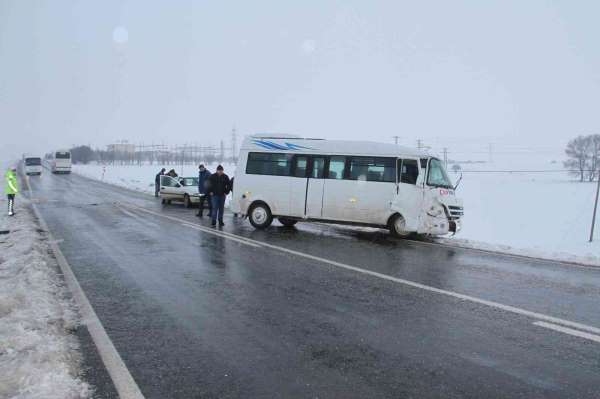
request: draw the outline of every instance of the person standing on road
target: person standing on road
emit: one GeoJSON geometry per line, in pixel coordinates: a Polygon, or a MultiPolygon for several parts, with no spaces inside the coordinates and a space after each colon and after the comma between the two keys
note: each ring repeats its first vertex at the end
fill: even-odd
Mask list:
{"type": "Polygon", "coordinates": [[[155,197],[157,197],[159,196],[160,188],[160,177],[164,175],[166,171],[165,167],[164,169],[163,167],[160,172],[156,175],[155,180],[155,197]]]}
{"type": "Polygon", "coordinates": [[[6,172],[5,179],[5,192],[8,198],[8,216],[14,216],[14,202],[16,194],[19,192],[17,179],[16,172],[16,167],[12,167],[6,172]]]}
{"type": "Polygon", "coordinates": [[[210,176],[209,183],[208,192],[211,198],[212,206],[212,210],[211,214],[212,220],[212,226],[216,226],[217,218],[219,222],[219,226],[224,226],[223,218],[225,199],[230,191],[230,179],[224,172],[223,166],[219,165],[216,172],[210,176]]]}
{"type": "Polygon", "coordinates": [[[209,211],[209,215],[213,214],[212,213],[212,205],[210,199],[206,197],[208,196],[207,189],[208,181],[211,175],[210,171],[206,169],[204,165],[200,163],[199,167],[198,184],[198,191],[200,195],[199,210],[197,214],[198,217],[203,217],[204,207],[205,201],[208,205],[209,211]]]}

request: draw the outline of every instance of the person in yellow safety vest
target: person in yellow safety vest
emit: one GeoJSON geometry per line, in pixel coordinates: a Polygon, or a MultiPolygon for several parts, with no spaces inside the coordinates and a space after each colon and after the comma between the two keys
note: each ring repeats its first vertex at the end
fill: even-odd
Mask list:
{"type": "Polygon", "coordinates": [[[5,179],[5,192],[8,198],[8,215],[13,217],[14,213],[14,204],[15,196],[18,192],[18,185],[16,173],[16,167],[12,167],[6,172],[5,179]]]}

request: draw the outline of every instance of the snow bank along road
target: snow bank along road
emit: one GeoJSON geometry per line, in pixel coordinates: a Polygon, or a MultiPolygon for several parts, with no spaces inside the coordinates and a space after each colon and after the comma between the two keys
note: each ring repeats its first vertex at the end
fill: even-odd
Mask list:
{"type": "Polygon", "coordinates": [[[385,234],[318,225],[300,225],[293,230],[275,226],[265,231],[255,231],[244,221],[227,217],[225,229],[215,230],[180,206],[164,207],[154,198],[73,175],[31,177],[30,181],[35,201],[116,350],[145,398],[242,397],[358,397],[597,398],[600,378],[600,268],[574,266],[392,239],[385,234]]]}
{"type": "Polygon", "coordinates": [[[0,398],[24,398],[75,399],[92,397],[92,392],[88,384],[82,380],[81,362],[78,338],[70,332],[77,331],[79,318],[59,275],[58,266],[48,254],[48,238],[43,229],[40,229],[31,211],[21,198],[17,198],[16,207],[16,216],[9,218],[5,213],[6,201],[0,201],[2,212],[0,218],[0,398]]]}

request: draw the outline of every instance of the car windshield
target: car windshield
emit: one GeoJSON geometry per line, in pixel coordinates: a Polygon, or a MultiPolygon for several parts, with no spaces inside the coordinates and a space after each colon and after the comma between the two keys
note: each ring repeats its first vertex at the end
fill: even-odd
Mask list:
{"type": "Polygon", "coordinates": [[[180,184],[183,186],[197,186],[198,184],[198,178],[196,177],[186,177],[180,179],[180,184]]]}
{"type": "Polygon", "coordinates": [[[453,187],[451,182],[440,160],[432,158],[429,163],[429,171],[428,175],[427,184],[430,186],[449,188],[453,187]]]}
{"type": "Polygon", "coordinates": [[[25,161],[25,165],[28,166],[36,166],[41,165],[41,159],[39,158],[26,158],[25,161]]]}

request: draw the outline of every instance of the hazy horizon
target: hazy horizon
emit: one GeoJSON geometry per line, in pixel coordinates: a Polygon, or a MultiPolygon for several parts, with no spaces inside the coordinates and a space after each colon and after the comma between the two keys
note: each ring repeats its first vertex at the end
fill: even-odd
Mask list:
{"type": "Polygon", "coordinates": [[[331,2],[311,1],[294,4],[270,1],[246,3],[224,2],[204,4],[192,1],[162,2],[122,1],[91,2],[7,1],[0,2],[0,128],[2,132],[1,157],[17,157],[23,152],[44,152],[77,144],[90,144],[96,148],[123,139],[138,143],[204,143],[216,145],[222,137],[227,141],[234,125],[241,135],[259,132],[281,132],[315,137],[393,142],[392,136],[401,136],[401,144],[414,146],[417,139],[454,148],[467,145],[508,144],[560,148],[569,139],[579,134],[600,133],[600,57],[598,50],[600,4],[591,2],[418,2],[331,2]]]}

